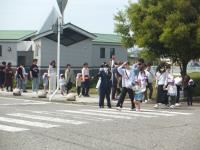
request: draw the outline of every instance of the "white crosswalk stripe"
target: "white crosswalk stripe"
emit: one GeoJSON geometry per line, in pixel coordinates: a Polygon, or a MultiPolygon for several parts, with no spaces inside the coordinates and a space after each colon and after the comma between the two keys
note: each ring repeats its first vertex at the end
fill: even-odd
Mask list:
{"type": "Polygon", "coordinates": [[[34,105],[40,105],[49,104],[49,102],[35,102],[31,103],[33,102],[27,102],[29,103],[26,102],[24,103],[15,103],[9,104],[11,103],[0,104],[0,106],[17,106],[15,105],[19,106],[22,105],[20,106],[34,105]]]}
{"type": "Polygon", "coordinates": [[[96,113],[92,112],[94,113],[88,112],[78,111],[64,110],[56,110],[62,112],[70,113],[74,114],[72,113],[77,114],[87,115],[98,116],[107,117],[119,119],[131,119],[131,117],[127,116],[123,115],[125,116],[121,116],[109,114],[104,114],[96,113]]]}
{"type": "Polygon", "coordinates": [[[53,122],[62,123],[77,125],[88,123],[86,122],[72,120],[62,119],[61,118],[49,117],[36,115],[32,115],[21,113],[16,113],[14,114],[8,114],[6,115],[12,116],[26,118],[40,120],[53,122]]]}
{"type": "Polygon", "coordinates": [[[157,116],[152,116],[150,113],[150,115],[136,114],[132,113],[132,111],[121,112],[116,110],[111,109],[105,110],[95,110],[87,109],[83,109],[82,111],[99,113],[101,113],[105,114],[103,113],[108,114],[119,115],[123,115],[135,117],[141,117],[150,118],[155,117],[157,116]]]}
{"type": "MultiPolygon", "coordinates": [[[[153,116],[151,115],[158,116],[175,116],[175,114],[168,114],[164,113],[166,114],[162,113],[153,112],[149,112],[139,111],[141,112],[127,110],[123,110],[121,111],[119,112],[129,115],[127,114],[132,114],[137,115],[141,117],[145,117],[146,115],[150,115],[153,116]]],[[[111,111],[118,112],[120,111],[116,110],[112,109],[113,110],[107,110],[108,112],[111,111]]],[[[84,110],[87,111],[89,110],[84,110]]]]}
{"type": "Polygon", "coordinates": [[[168,111],[166,110],[163,111],[161,110],[141,109],[141,112],[131,111],[127,108],[123,108],[121,111],[114,109],[81,109],[65,110],[43,111],[39,111],[23,110],[26,112],[12,113],[6,114],[5,113],[6,117],[1,115],[0,118],[0,131],[13,132],[18,132],[30,130],[32,128],[29,128],[19,127],[19,125],[26,126],[41,128],[48,128],[57,127],[61,126],[65,124],[79,125],[100,122],[104,123],[108,121],[115,121],[119,119],[127,119],[129,120],[135,118],[146,118],[167,117],[171,117],[183,115],[185,116],[192,115],[192,113],[189,113],[171,110],[168,111]],[[18,124],[16,128],[14,124],[18,124]],[[4,122],[6,122],[6,125],[4,125],[4,122]],[[8,126],[7,123],[11,123],[8,126]]]}
{"type": "Polygon", "coordinates": [[[26,131],[30,129],[22,128],[14,127],[0,124],[0,130],[10,132],[17,132],[26,131]]]}
{"type": "Polygon", "coordinates": [[[156,110],[144,109],[140,109],[143,111],[150,112],[155,112],[162,113],[171,114],[184,115],[192,115],[192,113],[187,113],[183,112],[185,113],[181,112],[168,111],[156,110]]]}
{"type": "Polygon", "coordinates": [[[68,116],[72,117],[76,119],[81,119],[93,121],[97,121],[97,122],[101,121],[102,122],[107,121],[111,121],[112,119],[103,118],[91,116],[87,116],[89,117],[85,116],[83,118],[83,116],[76,114],[73,115],[73,116],[70,114],[59,112],[55,112],[41,111],[31,111],[32,113],[41,114],[47,115],[60,116],[68,116]]]}
{"type": "Polygon", "coordinates": [[[48,128],[57,127],[60,125],[54,125],[46,123],[36,122],[23,120],[11,118],[4,117],[0,117],[0,121],[4,122],[8,122],[11,123],[24,125],[29,126],[35,127],[48,128]]]}

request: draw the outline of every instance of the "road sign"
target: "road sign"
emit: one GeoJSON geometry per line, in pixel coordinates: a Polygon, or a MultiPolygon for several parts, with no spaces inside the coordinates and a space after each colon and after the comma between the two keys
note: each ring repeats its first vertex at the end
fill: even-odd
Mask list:
{"type": "Polygon", "coordinates": [[[65,9],[67,4],[68,0],[57,0],[57,3],[59,7],[61,14],[63,15],[65,9]]]}

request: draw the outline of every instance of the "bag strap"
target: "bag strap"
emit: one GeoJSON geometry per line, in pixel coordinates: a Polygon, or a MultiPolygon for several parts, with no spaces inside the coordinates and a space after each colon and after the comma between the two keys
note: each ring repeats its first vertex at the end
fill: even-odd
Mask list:
{"type": "Polygon", "coordinates": [[[129,77],[125,68],[125,73],[128,79],[129,79],[129,77]]]}

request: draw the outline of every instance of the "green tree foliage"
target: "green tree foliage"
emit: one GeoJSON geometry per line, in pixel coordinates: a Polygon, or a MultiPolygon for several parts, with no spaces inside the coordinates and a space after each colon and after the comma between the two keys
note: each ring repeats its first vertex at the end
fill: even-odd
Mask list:
{"type": "Polygon", "coordinates": [[[144,50],[139,53],[139,57],[144,59],[146,63],[147,62],[153,64],[151,65],[157,64],[161,61],[159,60],[158,56],[156,56],[152,51],[146,50],[144,50]]]}
{"type": "Polygon", "coordinates": [[[200,0],[139,0],[139,3],[129,3],[129,6],[124,10],[117,13],[114,18],[116,22],[115,29],[116,32],[121,34],[123,39],[122,41],[127,47],[134,43],[141,47],[144,47],[158,56],[163,57],[167,57],[172,58],[173,62],[177,62],[180,66],[182,76],[186,74],[187,66],[188,62],[192,59],[200,58],[200,0]]]}

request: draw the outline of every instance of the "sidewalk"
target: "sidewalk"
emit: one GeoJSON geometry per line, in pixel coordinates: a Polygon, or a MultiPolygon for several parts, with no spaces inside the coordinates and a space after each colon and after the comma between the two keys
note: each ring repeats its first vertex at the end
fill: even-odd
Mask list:
{"type": "MultiPolygon", "coordinates": [[[[80,104],[78,103],[85,104],[98,104],[98,95],[90,95],[90,97],[82,97],[84,96],[80,97],[76,96],[76,101],[72,101],[68,100],[67,99],[65,94],[64,96],[60,94],[60,91],[58,91],[58,92],[53,98],[51,102],[58,102],[67,103],[71,103],[80,104]]],[[[13,96],[13,92],[1,91],[0,92],[0,97],[9,97],[19,99],[27,99],[43,101],[49,101],[49,99],[50,95],[48,94],[47,93],[47,98],[38,98],[38,95],[31,92],[33,91],[29,90],[28,91],[24,93],[23,92],[21,96],[13,96]]],[[[42,92],[42,91],[41,89],[38,93],[42,92]]]]}
{"type": "MultiPolygon", "coordinates": [[[[65,94],[64,96],[60,94],[60,91],[58,91],[58,92],[53,98],[51,102],[65,103],[70,104],[74,104],[89,105],[93,105],[98,106],[99,100],[99,99],[98,95],[90,95],[90,97],[80,97],[76,96],[76,101],[72,101],[68,100],[67,99],[65,94]]],[[[21,93],[23,94],[20,96],[13,96],[13,92],[0,91],[0,98],[6,97],[9,98],[24,99],[40,101],[47,101],[48,103],[50,95],[48,94],[47,93],[47,98],[38,98],[38,95],[31,92],[33,91],[29,90],[25,93],[21,93]]],[[[144,106],[146,107],[153,108],[155,101],[150,102],[152,103],[148,103],[146,104],[142,103],[142,107],[144,106]]],[[[129,107],[130,105],[130,101],[131,100],[127,99],[124,101],[124,105],[129,107]]],[[[186,102],[181,100],[182,106],[182,108],[187,107],[186,102]]],[[[111,100],[112,106],[116,106],[117,101],[112,101],[111,100]]],[[[106,98],[104,101],[106,106],[106,98]]],[[[199,103],[199,97],[197,97],[199,103]]],[[[38,93],[43,91],[41,90],[38,93]]],[[[197,103],[198,105],[200,104],[198,103],[197,103]]]]}
{"type": "MultiPolygon", "coordinates": [[[[76,96],[76,100],[74,101],[67,100],[66,95],[66,93],[64,96],[60,94],[60,91],[58,91],[58,92],[53,98],[51,102],[67,103],[72,104],[76,104],[89,105],[93,105],[98,106],[99,100],[99,96],[97,95],[91,94],[90,97],[86,97],[80,96],[82,97],[76,96]]],[[[38,98],[38,95],[31,92],[33,91],[29,90],[23,94],[23,91],[21,96],[13,96],[13,92],[8,92],[4,90],[5,91],[0,91],[0,98],[2,97],[6,97],[20,99],[26,99],[40,101],[49,101],[50,94],[47,94],[47,98],[38,98]]],[[[130,104],[130,100],[128,99],[124,101],[124,104],[130,104]]],[[[112,105],[115,106],[116,106],[117,101],[111,101],[112,105]]],[[[39,93],[43,91],[44,90],[39,90],[38,94],[39,93]]],[[[104,101],[106,106],[106,98],[104,101]]],[[[75,92],[74,94],[76,94],[75,92]]]]}

